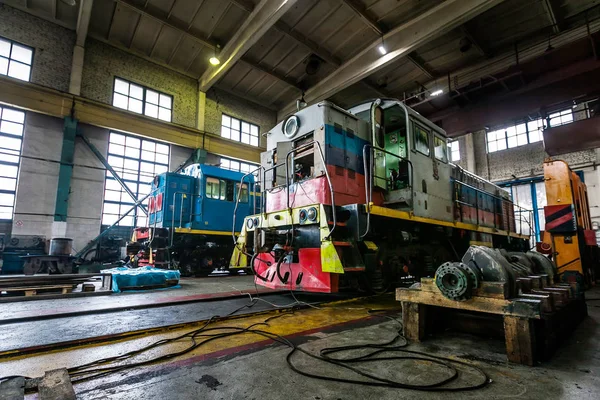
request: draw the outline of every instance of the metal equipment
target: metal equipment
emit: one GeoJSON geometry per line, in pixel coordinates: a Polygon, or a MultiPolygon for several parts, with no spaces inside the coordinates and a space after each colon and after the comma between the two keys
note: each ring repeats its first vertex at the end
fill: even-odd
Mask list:
{"type": "Polygon", "coordinates": [[[542,275],[548,277],[548,281],[553,282],[556,275],[556,266],[547,258],[539,253],[531,252],[508,252],[504,250],[494,249],[482,246],[471,246],[463,256],[461,262],[446,262],[437,269],[435,276],[435,283],[443,295],[452,300],[462,301],[470,299],[474,290],[481,286],[481,282],[500,282],[506,284],[506,293],[508,297],[515,297],[519,294],[518,279],[534,275],[542,275]]]}
{"type": "Polygon", "coordinates": [[[598,249],[595,233],[592,228],[589,205],[586,186],[575,172],[571,170],[566,162],[558,160],[545,160],[544,165],[544,174],[547,204],[544,208],[545,222],[545,228],[542,238],[542,242],[538,244],[538,250],[550,255],[556,264],[562,282],[576,283],[580,292],[594,283],[594,271],[598,266],[598,249]]]}
{"type": "MultiPolygon", "coordinates": [[[[378,99],[345,110],[329,102],[323,102],[304,108],[281,122],[267,133],[267,151],[261,154],[262,201],[265,206],[261,213],[246,218],[230,264],[238,268],[253,267],[257,284],[272,288],[331,293],[343,288],[381,290],[394,285],[408,285],[426,276],[433,276],[436,267],[449,260],[457,260],[472,245],[483,245],[513,251],[527,251],[532,227],[521,223],[520,219],[532,220],[512,202],[508,193],[497,186],[450,163],[447,154],[447,139],[443,130],[396,99],[378,99]]],[[[469,273],[469,269],[456,264],[450,267],[469,273]]]]}

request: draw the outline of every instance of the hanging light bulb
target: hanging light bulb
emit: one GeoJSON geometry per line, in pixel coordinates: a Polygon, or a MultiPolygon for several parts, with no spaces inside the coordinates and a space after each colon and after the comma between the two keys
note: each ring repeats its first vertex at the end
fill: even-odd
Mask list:
{"type": "Polygon", "coordinates": [[[381,37],[382,41],[381,44],[378,48],[379,52],[383,55],[387,54],[387,49],[386,49],[383,36],[381,37]]]}
{"type": "Polygon", "coordinates": [[[218,57],[217,56],[217,49],[221,47],[218,45],[215,46],[215,47],[213,56],[209,59],[210,64],[214,66],[219,65],[220,63],[220,61],[218,57]]]}

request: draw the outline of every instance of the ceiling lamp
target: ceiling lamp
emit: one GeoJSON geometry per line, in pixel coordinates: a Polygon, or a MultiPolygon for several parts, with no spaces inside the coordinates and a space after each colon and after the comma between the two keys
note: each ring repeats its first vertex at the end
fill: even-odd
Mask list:
{"type": "Polygon", "coordinates": [[[443,90],[441,89],[434,91],[430,93],[431,98],[432,97],[435,97],[440,95],[443,94],[443,90]]]}
{"type": "Polygon", "coordinates": [[[381,37],[382,41],[381,44],[378,48],[378,50],[381,54],[382,55],[386,55],[387,53],[387,49],[386,49],[383,36],[381,37]]]}
{"type": "Polygon", "coordinates": [[[76,4],[76,0],[61,0],[61,2],[69,6],[75,6],[76,4]]]}
{"type": "Polygon", "coordinates": [[[210,57],[209,61],[211,65],[215,66],[220,64],[220,61],[218,57],[217,56],[217,49],[218,49],[221,47],[217,44],[214,49],[214,53],[212,57],[210,57]]]}

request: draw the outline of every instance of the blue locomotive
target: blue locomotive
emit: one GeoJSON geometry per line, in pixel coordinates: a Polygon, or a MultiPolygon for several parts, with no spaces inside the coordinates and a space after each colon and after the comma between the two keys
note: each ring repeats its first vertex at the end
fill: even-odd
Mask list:
{"type": "Polygon", "coordinates": [[[255,184],[254,176],[203,164],[192,164],[178,173],[164,173],[156,176],[152,183],[152,191],[148,201],[148,227],[136,229],[127,251],[136,266],[151,265],[158,267],[179,269],[183,275],[207,275],[214,271],[226,272],[229,268],[229,260],[234,247],[232,225],[235,216],[234,231],[239,233],[246,216],[256,212],[255,184]]]}

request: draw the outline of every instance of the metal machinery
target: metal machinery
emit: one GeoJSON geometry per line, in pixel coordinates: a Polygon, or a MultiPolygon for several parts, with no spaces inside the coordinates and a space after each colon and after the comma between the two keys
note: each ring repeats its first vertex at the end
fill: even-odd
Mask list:
{"type": "Polygon", "coordinates": [[[556,264],[563,282],[575,282],[581,290],[593,284],[594,280],[594,271],[598,266],[598,248],[595,233],[592,229],[587,191],[586,186],[575,172],[571,170],[566,162],[557,160],[545,160],[544,165],[544,176],[547,200],[547,204],[544,208],[545,220],[545,231],[542,237],[542,241],[538,246],[538,250],[551,255],[556,264]]]}
{"type": "Polygon", "coordinates": [[[181,173],[163,173],[154,178],[148,204],[149,226],[142,228],[136,228],[131,241],[127,247],[127,254],[135,266],[152,265],[165,268],[179,268],[184,275],[206,274],[216,269],[227,270],[233,247],[232,234],[232,215],[237,216],[234,229],[237,233],[241,229],[244,217],[254,212],[255,203],[254,176],[201,164],[193,164],[183,169],[181,173]]]}
{"type": "Polygon", "coordinates": [[[433,276],[438,266],[450,260],[458,261],[471,245],[480,245],[514,251],[527,251],[529,232],[516,232],[521,225],[515,221],[515,207],[507,191],[450,163],[447,154],[447,140],[443,130],[397,100],[376,100],[345,110],[326,101],[303,109],[281,122],[267,133],[267,151],[261,154],[262,198],[260,213],[246,218],[231,260],[232,267],[242,268],[250,265],[254,269],[256,283],[268,287],[330,293],[347,287],[382,290],[393,285],[409,284],[424,276],[433,276]]]}

